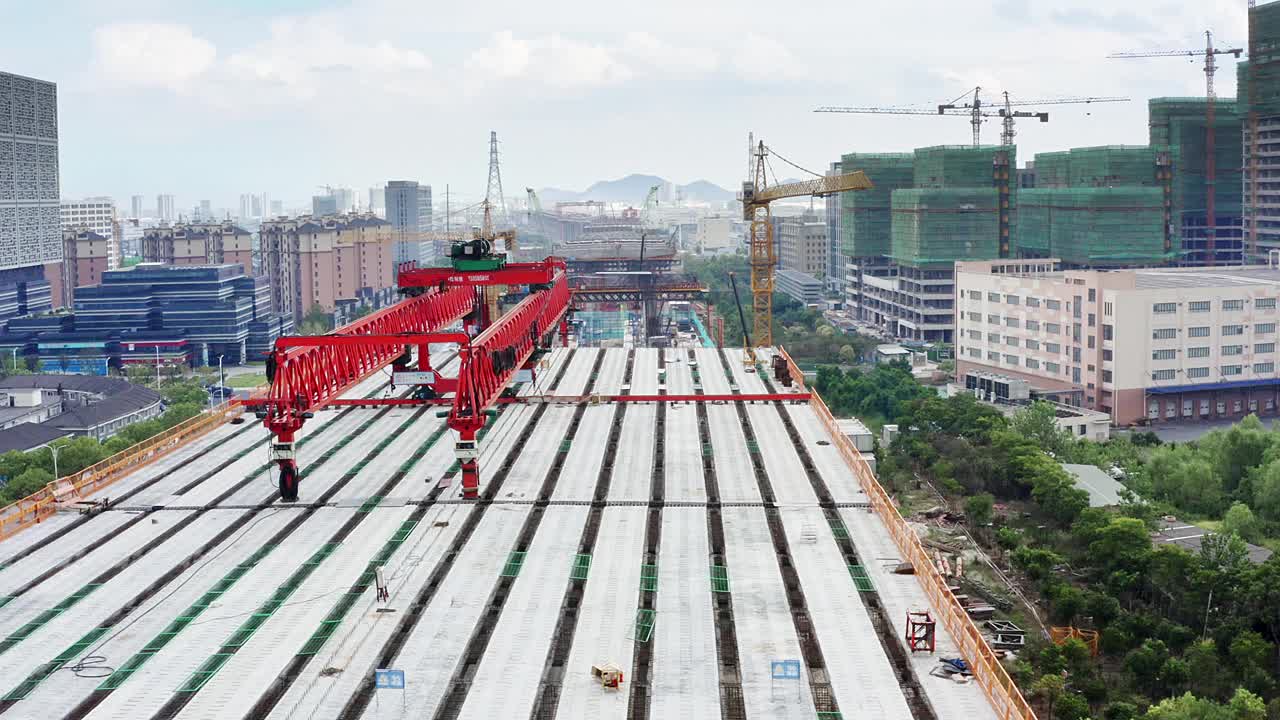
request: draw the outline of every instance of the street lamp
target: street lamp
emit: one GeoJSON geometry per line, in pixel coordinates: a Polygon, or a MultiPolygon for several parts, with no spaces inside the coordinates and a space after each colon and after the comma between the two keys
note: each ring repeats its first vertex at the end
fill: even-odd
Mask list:
{"type": "Polygon", "coordinates": [[[160,372],[160,358],[159,347],[157,344],[154,348],[155,352],[156,383],[156,388],[159,392],[161,383],[160,372]]]}
{"type": "Polygon", "coordinates": [[[53,468],[55,480],[59,479],[58,466],[58,455],[59,447],[51,443],[48,446],[51,452],[53,461],[53,468]]]}
{"type": "Polygon", "coordinates": [[[220,354],[218,357],[219,373],[219,398],[221,402],[226,402],[227,398],[225,396],[225,377],[223,369],[223,361],[224,355],[220,354]]]}

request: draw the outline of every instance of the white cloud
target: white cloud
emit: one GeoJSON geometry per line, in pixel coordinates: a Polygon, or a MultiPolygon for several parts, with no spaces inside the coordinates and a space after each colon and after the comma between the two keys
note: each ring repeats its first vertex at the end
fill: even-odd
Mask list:
{"type": "Polygon", "coordinates": [[[97,28],[93,33],[93,69],[111,84],[124,87],[165,88],[179,92],[189,91],[191,81],[211,69],[215,63],[217,51],[212,43],[193,34],[191,28],[185,25],[152,23],[116,23],[97,28]]]}
{"type": "Polygon", "coordinates": [[[749,32],[743,37],[733,58],[732,65],[739,75],[748,81],[759,82],[769,80],[799,79],[808,75],[808,68],[788,47],[773,37],[749,32]]]}
{"type": "Polygon", "coordinates": [[[307,18],[283,18],[272,22],[268,40],[231,54],[225,69],[239,80],[247,80],[279,90],[294,98],[310,98],[333,85],[333,77],[341,75],[343,84],[355,83],[401,93],[427,90],[422,76],[432,68],[431,60],[419,50],[396,47],[385,41],[370,45],[349,41],[337,23],[322,17],[307,18]]]}
{"type": "Polygon", "coordinates": [[[603,45],[584,43],[554,33],[527,39],[518,37],[512,31],[500,31],[492,35],[489,44],[475,50],[468,56],[463,65],[469,85],[473,88],[505,81],[523,80],[535,82],[546,87],[564,89],[597,87],[625,82],[634,76],[633,70],[619,58],[616,50],[603,45]]]}
{"type": "Polygon", "coordinates": [[[702,74],[712,72],[719,68],[720,58],[716,51],[706,48],[681,47],[668,42],[648,32],[631,32],[626,34],[621,44],[621,52],[643,67],[662,72],[685,74],[702,74]]]}

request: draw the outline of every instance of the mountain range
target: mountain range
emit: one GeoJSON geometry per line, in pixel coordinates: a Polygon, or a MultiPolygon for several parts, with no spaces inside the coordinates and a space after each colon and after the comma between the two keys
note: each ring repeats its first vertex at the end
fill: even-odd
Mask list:
{"type": "MultiPolygon", "coordinates": [[[[632,174],[616,180],[597,181],[581,192],[555,188],[544,188],[537,191],[544,208],[550,209],[558,202],[593,200],[607,202],[626,202],[640,207],[652,186],[666,184],[666,180],[658,176],[643,174],[632,174]]],[[[706,180],[698,180],[688,184],[676,186],[683,199],[715,203],[735,200],[735,193],[706,180]]]]}

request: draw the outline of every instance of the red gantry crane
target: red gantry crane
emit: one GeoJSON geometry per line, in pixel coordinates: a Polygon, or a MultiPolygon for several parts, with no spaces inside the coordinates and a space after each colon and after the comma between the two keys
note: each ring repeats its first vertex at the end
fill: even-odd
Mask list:
{"type": "Polygon", "coordinates": [[[1217,66],[1216,56],[1229,54],[1239,59],[1244,50],[1240,48],[1214,48],[1212,31],[1205,30],[1206,45],[1204,50],[1180,50],[1112,53],[1108,58],[1115,59],[1162,57],[1185,57],[1192,58],[1203,55],[1205,59],[1203,69],[1206,79],[1206,128],[1205,151],[1206,201],[1206,264],[1211,266],[1216,263],[1215,247],[1216,243],[1216,173],[1215,140],[1216,95],[1214,82],[1217,66]]]}
{"type": "Polygon", "coordinates": [[[417,369],[432,378],[430,395],[454,392],[447,425],[459,434],[456,446],[465,497],[477,498],[479,485],[477,434],[487,421],[486,412],[521,368],[532,369],[534,351],[548,346],[555,330],[566,333],[565,316],[571,302],[564,261],[554,258],[532,263],[506,263],[506,255],[494,253],[477,239],[453,244],[453,268],[401,268],[398,283],[407,299],[324,336],[279,338],[266,363],[270,389],[265,397],[248,401],[275,437],[271,459],[278,465],[281,499],[297,501],[300,477],[295,446],[296,434],[316,410],[336,403],[340,395],[390,363],[398,370],[410,365],[413,347],[417,348],[417,369]],[[500,318],[489,318],[481,289],[497,285],[529,286],[529,295],[500,318]],[[457,380],[442,379],[430,368],[430,343],[457,343],[460,363],[457,380]],[[445,331],[461,320],[471,331],[445,331]]]}

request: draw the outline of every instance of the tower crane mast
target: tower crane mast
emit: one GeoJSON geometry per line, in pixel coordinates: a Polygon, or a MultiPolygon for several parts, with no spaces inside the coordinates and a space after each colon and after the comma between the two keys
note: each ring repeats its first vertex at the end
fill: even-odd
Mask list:
{"type": "MultiPolygon", "coordinates": [[[[772,304],[774,288],[774,273],[777,261],[773,239],[770,205],[772,201],[792,197],[825,197],[847,191],[872,189],[872,182],[860,171],[838,175],[817,175],[813,179],[790,183],[767,185],[767,160],[771,151],[760,140],[750,164],[754,174],[744,182],[740,196],[744,220],[750,223],[749,261],[751,269],[751,284],[753,308],[753,328],[757,346],[772,346],[772,304]]],[[[785,159],[779,158],[802,170],[785,159]]]]}
{"type": "Polygon", "coordinates": [[[1240,48],[1218,48],[1214,46],[1212,31],[1205,30],[1205,48],[1201,50],[1171,50],[1140,52],[1122,52],[1109,55],[1110,59],[1125,59],[1163,57],[1184,57],[1193,58],[1203,55],[1206,87],[1206,106],[1205,110],[1206,124],[1205,151],[1206,199],[1206,250],[1205,263],[1213,266],[1216,262],[1216,162],[1215,147],[1216,97],[1214,78],[1217,68],[1216,56],[1229,54],[1238,59],[1244,51],[1240,48]]]}

